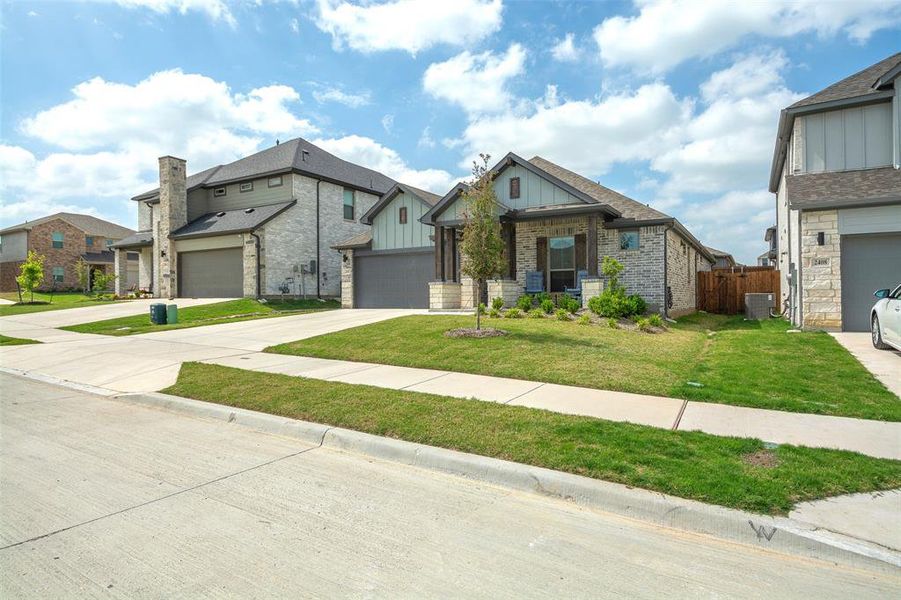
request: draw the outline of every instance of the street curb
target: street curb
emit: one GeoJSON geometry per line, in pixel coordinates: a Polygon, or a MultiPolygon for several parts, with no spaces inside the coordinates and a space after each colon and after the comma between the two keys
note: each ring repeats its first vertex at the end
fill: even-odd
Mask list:
{"type": "Polygon", "coordinates": [[[882,546],[823,529],[811,524],[787,518],[758,515],[548,469],[399,440],[222,405],[158,393],[117,394],[114,399],[205,418],[216,419],[268,433],[292,437],[317,446],[364,455],[379,459],[437,471],[507,488],[562,499],[625,517],[669,528],[711,536],[758,548],[857,567],[896,573],[901,564],[901,553],[882,546]]]}

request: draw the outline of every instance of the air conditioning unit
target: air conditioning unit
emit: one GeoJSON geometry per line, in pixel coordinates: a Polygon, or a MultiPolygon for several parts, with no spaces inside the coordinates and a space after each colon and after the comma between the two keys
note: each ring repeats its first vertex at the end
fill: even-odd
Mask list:
{"type": "Polygon", "coordinates": [[[761,320],[769,318],[770,312],[774,305],[774,293],[747,293],[745,296],[745,317],[749,320],[761,320]]]}

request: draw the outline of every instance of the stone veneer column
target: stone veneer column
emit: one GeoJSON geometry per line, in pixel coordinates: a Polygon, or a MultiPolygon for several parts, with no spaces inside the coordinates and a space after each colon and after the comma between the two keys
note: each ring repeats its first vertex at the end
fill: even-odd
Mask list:
{"type": "Polygon", "coordinates": [[[430,310],[457,310],[461,308],[461,283],[445,281],[433,281],[429,283],[429,306],[430,310]]]}
{"type": "Polygon", "coordinates": [[[353,249],[347,249],[342,252],[341,275],[341,304],[342,308],[354,308],[353,264],[354,257],[354,253],[353,249]]]}
{"type": "MultiPolygon", "coordinates": [[[[250,232],[243,235],[242,267],[243,265],[243,296],[246,298],[257,298],[257,257],[256,239],[250,232]]],[[[262,255],[262,234],[257,233],[261,238],[261,245],[260,252],[262,255]]],[[[260,289],[260,296],[264,291],[261,284],[260,289]]]]}
{"type": "Polygon", "coordinates": [[[598,296],[603,292],[604,286],[604,281],[599,278],[583,278],[582,283],[582,308],[588,308],[588,301],[592,298],[598,296]]]}
{"type": "Polygon", "coordinates": [[[840,330],[842,326],[841,305],[841,284],[840,237],[838,231],[837,210],[801,212],[801,283],[803,328],[840,330]],[[824,245],[818,245],[817,234],[824,232],[824,245]]]}
{"type": "Polygon", "coordinates": [[[515,306],[518,299],[523,293],[524,289],[516,280],[504,279],[502,280],[490,280],[487,282],[488,302],[489,308],[494,298],[499,297],[503,299],[505,308],[515,306]]]}
{"type": "Polygon", "coordinates": [[[116,276],[114,283],[114,290],[116,295],[121,296],[126,295],[128,286],[127,278],[128,266],[127,251],[124,249],[115,249],[114,254],[114,273],[116,276]]]}
{"type": "Polygon", "coordinates": [[[160,297],[172,298],[177,296],[177,260],[174,241],[170,239],[170,234],[187,223],[186,190],[186,161],[172,156],[159,157],[160,193],[160,217],[158,234],[154,239],[154,248],[159,257],[159,293],[160,297]]]}

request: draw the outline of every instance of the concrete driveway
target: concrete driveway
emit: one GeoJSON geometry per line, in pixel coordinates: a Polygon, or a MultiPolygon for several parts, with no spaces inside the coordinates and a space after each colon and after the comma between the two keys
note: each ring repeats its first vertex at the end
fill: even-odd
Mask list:
{"type": "Polygon", "coordinates": [[[155,391],[174,384],[182,362],[213,359],[259,351],[271,345],[314,336],[422,311],[395,309],[359,309],[328,311],[153,333],[127,337],[115,337],[67,332],[29,322],[26,330],[18,330],[5,334],[45,341],[46,344],[0,347],[0,366],[11,369],[60,379],[119,392],[155,391]]]}
{"type": "Polygon", "coordinates": [[[870,334],[866,332],[836,332],[831,335],[854,356],[880,381],[891,391],[901,398],[901,353],[893,350],[879,350],[873,347],[870,334]]]}
{"type": "Polygon", "coordinates": [[[557,597],[726,597],[847,598],[851,591],[856,599],[897,597],[901,591],[898,576],[844,568],[649,525],[561,501],[324,448],[231,425],[128,404],[0,374],[4,394],[0,400],[0,515],[0,596],[10,598],[112,597],[131,598],[453,597],[506,598],[557,597]]]}

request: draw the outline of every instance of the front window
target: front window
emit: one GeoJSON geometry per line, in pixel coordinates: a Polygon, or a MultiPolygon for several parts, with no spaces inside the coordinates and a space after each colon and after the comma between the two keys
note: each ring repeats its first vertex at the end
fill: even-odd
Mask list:
{"type": "Polygon", "coordinates": [[[575,239],[572,235],[567,237],[557,237],[549,239],[549,263],[551,292],[563,292],[567,287],[571,288],[575,286],[575,239]]]}
{"type": "Polygon", "coordinates": [[[52,248],[63,248],[64,236],[62,232],[52,232],[52,248]]]}
{"type": "Polygon", "coordinates": [[[352,189],[344,188],[343,205],[343,215],[345,220],[354,220],[354,192],[352,189]]]}
{"type": "Polygon", "coordinates": [[[114,242],[114,240],[110,239],[106,239],[105,242],[106,247],[109,249],[112,245],[114,242]]]}
{"type": "Polygon", "coordinates": [[[53,267],[52,271],[53,281],[56,283],[64,283],[64,267],[53,267]]]}
{"type": "Polygon", "coordinates": [[[86,236],[85,240],[87,246],[93,246],[94,242],[94,240],[93,236],[86,236]]]}
{"type": "Polygon", "coordinates": [[[635,231],[624,231],[620,233],[620,246],[622,250],[635,250],[639,249],[639,233],[636,229],[635,231]]]}

